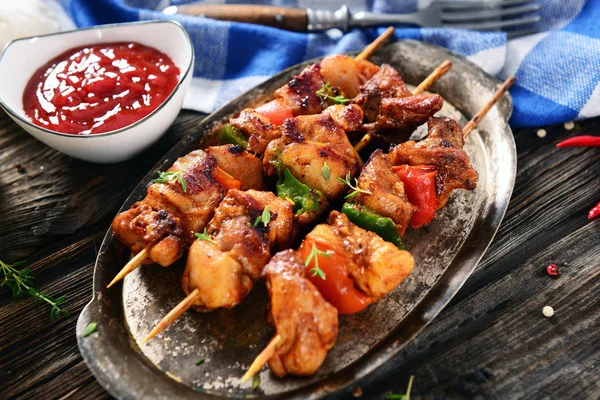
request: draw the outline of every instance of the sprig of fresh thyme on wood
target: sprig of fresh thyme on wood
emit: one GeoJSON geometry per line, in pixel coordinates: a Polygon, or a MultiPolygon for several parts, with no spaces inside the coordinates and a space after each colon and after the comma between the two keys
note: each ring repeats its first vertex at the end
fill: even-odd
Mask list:
{"type": "Polygon", "coordinates": [[[0,268],[3,275],[3,279],[0,286],[7,287],[12,290],[13,298],[18,299],[29,296],[34,298],[34,302],[40,300],[46,302],[52,307],[50,315],[52,321],[63,316],[69,316],[68,312],[59,306],[67,298],[63,295],[55,300],[34,288],[33,285],[34,277],[30,275],[29,269],[18,270],[16,267],[22,265],[27,261],[20,261],[13,264],[7,264],[0,260],[0,268]]]}

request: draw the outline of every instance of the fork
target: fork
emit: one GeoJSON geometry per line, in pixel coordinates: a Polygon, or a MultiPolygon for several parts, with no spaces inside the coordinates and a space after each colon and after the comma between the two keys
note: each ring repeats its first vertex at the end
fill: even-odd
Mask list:
{"type": "MultiPolygon", "coordinates": [[[[540,21],[540,16],[534,15],[541,7],[530,0],[492,0],[494,1],[468,2],[437,2],[426,8],[412,14],[380,14],[369,12],[359,12],[352,15],[352,26],[365,27],[386,24],[405,23],[425,27],[442,27],[483,31],[500,30],[533,24],[540,21]],[[505,17],[514,17],[509,19],[505,17]]],[[[511,31],[512,35],[517,36],[531,32],[529,30],[511,31]]]]}
{"type": "Polygon", "coordinates": [[[529,30],[514,30],[540,21],[537,11],[541,8],[531,0],[497,0],[472,2],[460,1],[458,2],[449,1],[435,2],[430,6],[417,12],[408,14],[385,14],[369,12],[359,12],[353,13],[344,5],[336,11],[306,8],[307,9],[257,5],[221,4],[203,4],[193,3],[167,7],[161,10],[166,14],[183,14],[208,17],[215,19],[244,22],[272,26],[293,31],[320,31],[336,28],[346,31],[353,27],[367,27],[398,24],[409,24],[424,27],[442,27],[477,30],[509,30],[509,36],[518,36],[532,32],[529,30]]]}

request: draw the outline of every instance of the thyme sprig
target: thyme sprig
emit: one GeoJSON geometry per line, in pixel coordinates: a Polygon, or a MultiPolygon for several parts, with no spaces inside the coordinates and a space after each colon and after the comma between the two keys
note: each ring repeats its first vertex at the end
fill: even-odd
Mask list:
{"type": "Polygon", "coordinates": [[[314,267],[308,270],[312,277],[318,276],[325,281],[326,275],[324,271],[319,267],[319,256],[323,256],[329,258],[333,257],[325,251],[319,250],[316,246],[314,242],[312,245],[311,251],[309,255],[305,261],[305,268],[309,266],[310,262],[314,259],[314,267]]]}
{"type": "Polygon", "coordinates": [[[59,306],[67,298],[63,295],[55,300],[34,288],[33,285],[34,277],[30,275],[30,271],[26,268],[21,270],[15,268],[27,262],[25,261],[20,261],[13,264],[7,264],[0,260],[0,268],[4,277],[0,286],[5,286],[12,290],[13,298],[18,299],[29,296],[34,298],[34,303],[40,300],[47,303],[52,307],[50,315],[52,321],[63,316],[69,316],[68,312],[59,306]]]}
{"type": "Polygon", "coordinates": [[[354,197],[360,193],[362,193],[370,195],[373,194],[369,191],[365,190],[359,188],[358,183],[358,179],[354,178],[355,183],[354,186],[351,182],[351,176],[350,172],[348,172],[345,179],[343,179],[339,177],[337,177],[338,180],[343,183],[350,187],[352,190],[349,194],[344,197],[347,199],[354,197]]]}
{"type": "Polygon", "coordinates": [[[210,237],[207,233],[207,228],[205,227],[203,232],[202,233],[198,233],[198,232],[194,234],[196,236],[197,240],[204,240],[214,244],[217,244],[217,242],[210,237]]]}
{"type": "Polygon", "coordinates": [[[257,217],[253,225],[255,227],[256,227],[262,222],[265,228],[268,225],[271,219],[271,214],[269,209],[267,205],[263,210],[262,215],[257,217]]]}
{"type": "Polygon", "coordinates": [[[185,181],[182,176],[182,171],[172,171],[168,172],[158,171],[159,178],[153,180],[154,183],[158,183],[175,182],[175,181],[179,182],[184,193],[187,193],[187,186],[185,181]]]}
{"type": "Polygon", "coordinates": [[[342,94],[337,94],[337,90],[331,86],[329,81],[322,86],[322,88],[315,92],[317,96],[319,96],[324,104],[322,105],[326,106],[327,101],[329,100],[336,104],[346,104],[351,100],[347,98],[342,94]]]}

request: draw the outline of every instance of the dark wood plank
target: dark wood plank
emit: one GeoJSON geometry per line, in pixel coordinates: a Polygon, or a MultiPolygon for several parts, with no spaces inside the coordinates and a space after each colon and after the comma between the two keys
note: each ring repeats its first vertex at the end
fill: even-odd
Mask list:
{"type": "MultiPolygon", "coordinates": [[[[600,332],[599,264],[600,256],[600,221],[587,222],[586,211],[600,199],[600,151],[596,149],[554,149],[555,142],[577,132],[599,134],[600,118],[580,123],[576,131],[566,132],[562,126],[548,127],[545,139],[537,137],[533,128],[516,132],[519,160],[518,178],[508,212],[495,240],[475,272],[448,307],[402,352],[390,363],[360,383],[364,398],[383,398],[387,392],[403,392],[409,374],[415,374],[414,398],[599,398],[600,343],[597,339],[600,332]],[[550,261],[561,266],[561,276],[552,280],[543,270],[550,261]],[[544,305],[554,306],[556,316],[548,320],[540,313],[544,305]]],[[[0,112],[0,259],[7,261],[28,258],[39,288],[54,296],[67,295],[66,307],[72,316],[50,323],[48,307],[26,299],[14,301],[6,290],[0,289],[0,392],[3,398],[40,398],[102,399],[110,397],[94,379],[81,360],[74,335],[76,318],[91,296],[92,271],[98,247],[116,211],[140,179],[185,132],[193,129],[202,118],[199,114],[184,111],[166,136],[136,159],[115,165],[97,165],[74,160],[46,147],[28,135],[0,112]]],[[[348,391],[334,397],[344,398],[351,395],[348,391]]]]}

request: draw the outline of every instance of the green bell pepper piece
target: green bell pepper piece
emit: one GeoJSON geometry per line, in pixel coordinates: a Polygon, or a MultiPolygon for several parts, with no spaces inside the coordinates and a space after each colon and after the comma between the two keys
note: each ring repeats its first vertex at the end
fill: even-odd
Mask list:
{"type": "Polygon", "coordinates": [[[219,143],[223,145],[226,144],[231,144],[239,146],[246,148],[248,147],[248,142],[241,132],[238,128],[234,127],[230,124],[225,124],[221,130],[219,134],[219,143]]]}
{"type": "Polygon", "coordinates": [[[310,188],[296,179],[287,168],[280,174],[280,178],[276,186],[276,192],[278,197],[283,198],[288,198],[292,200],[294,204],[294,211],[299,214],[318,210],[325,197],[322,192],[310,188]]]}
{"type": "Polygon", "coordinates": [[[401,239],[396,225],[391,218],[383,217],[369,209],[363,206],[359,206],[348,202],[342,206],[342,213],[346,215],[351,222],[364,229],[378,234],[383,239],[396,245],[399,249],[404,250],[405,246],[401,239]]]}

